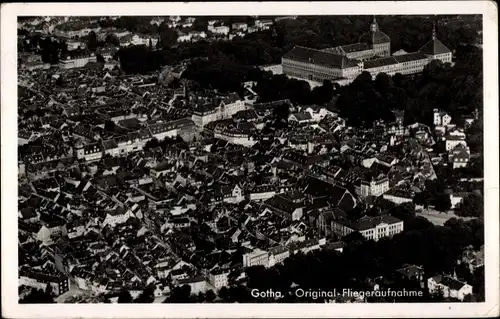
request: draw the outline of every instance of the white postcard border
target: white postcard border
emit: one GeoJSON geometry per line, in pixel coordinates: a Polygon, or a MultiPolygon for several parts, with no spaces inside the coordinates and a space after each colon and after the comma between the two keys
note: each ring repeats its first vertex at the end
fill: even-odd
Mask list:
{"type": "Polygon", "coordinates": [[[288,2],[158,3],[60,3],[4,4],[1,8],[1,115],[2,251],[2,314],[9,318],[67,318],[72,317],[95,318],[172,318],[213,317],[221,318],[236,317],[387,317],[449,317],[494,316],[499,314],[499,236],[498,111],[498,15],[496,3],[490,1],[404,1],[398,2],[288,2]],[[17,248],[17,158],[17,47],[16,41],[17,16],[98,15],[160,15],[165,15],[263,15],[267,14],[292,15],[365,15],[409,14],[413,15],[452,14],[483,14],[484,90],[484,146],[485,174],[484,178],[485,204],[485,251],[486,303],[384,304],[146,304],[82,304],[18,305],[17,248]]]}

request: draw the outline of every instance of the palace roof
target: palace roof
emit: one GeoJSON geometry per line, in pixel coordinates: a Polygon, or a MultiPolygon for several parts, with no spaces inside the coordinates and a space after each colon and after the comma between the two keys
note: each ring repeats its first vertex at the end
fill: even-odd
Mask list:
{"type": "Polygon", "coordinates": [[[419,51],[420,52],[430,55],[437,55],[442,54],[449,53],[452,51],[446,47],[443,43],[436,38],[434,38],[425,44],[419,51]]]}
{"type": "Polygon", "coordinates": [[[364,34],[360,37],[359,42],[361,43],[365,42],[371,44],[375,44],[390,43],[391,41],[388,35],[380,31],[371,31],[364,34]]]}
{"type": "Polygon", "coordinates": [[[291,51],[287,53],[284,57],[285,58],[302,62],[308,62],[314,64],[335,68],[343,69],[347,68],[356,67],[357,65],[355,60],[348,59],[347,57],[340,55],[299,46],[295,46],[291,51]]]}

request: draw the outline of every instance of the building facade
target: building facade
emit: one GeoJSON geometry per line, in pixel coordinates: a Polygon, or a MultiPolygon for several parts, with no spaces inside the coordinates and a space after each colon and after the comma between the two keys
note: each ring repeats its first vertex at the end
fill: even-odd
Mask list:
{"type": "Polygon", "coordinates": [[[389,215],[382,215],[384,216],[370,217],[366,216],[360,219],[356,222],[352,222],[345,220],[332,221],[332,232],[339,236],[343,237],[353,232],[357,231],[367,239],[377,241],[382,238],[386,237],[390,237],[396,234],[401,233],[404,229],[404,221],[389,215]]]}
{"type": "Polygon", "coordinates": [[[88,55],[85,54],[81,55],[66,56],[66,58],[61,59],[59,63],[59,67],[63,69],[67,69],[80,68],[84,67],[87,63],[92,62],[97,62],[96,57],[94,53],[92,53],[88,55]]]}
{"type": "Polygon", "coordinates": [[[452,298],[457,299],[463,301],[466,295],[471,295],[473,288],[472,286],[464,282],[460,281],[455,277],[444,275],[438,275],[428,279],[428,288],[430,293],[436,293],[441,292],[444,298],[452,298]]]}
{"type": "Polygon", "coordinates": [[[69,278],[63,275],[59,276],[49,275],[42,273],[36,273],[24,273],[20,275],[19,280],[19,285],[23,285],[37,289],[45,290],[47,287],[47,285],[50,285],[55,296],[58,296],[69,290],[69,278]]]}
{"type": "Polygon", "coordinates": [[[419,73],[433,60],[438,60],[449,64],[452,60],[452,52],[437,39],[435,28],[433,28],[431,40],[424,45],[418,52],[397,54],[391,56],[391,40],[386,34],[380,31],[375,17],[368,32],[361,36],[358,43],[319,50],[297,46],[282,57],[282,67],[284,75],[319,82],[329,80],[343,85],[351,82],[364,71],[368,71],[374,78],[380,73],[391,75],[398,73],[405,75],[419,73]]]}
{"type": "Polygon", "coordinates": [[[236,93],[232,93],[227,96],[223,98],[216,98],[211,101],[206,101],[197,104],[193,112],[192,119],[196,126],[202,127],[207,124],[215,121],[222,120],[230,118],[235,114],[240,111],[246,110],[246,106],[244,100],[236,93]]]}
{"type": "Polygon", "coordinates": [[[389,180],[387,176],[379,176],[381,177],[374,178],[367,180],[362,180],[360,187],[360,196],[363,197],[373,196],[377,197],[382,195],[389,190],[389,180]]]}
{"type": "Polygon", "coordinates": [[[269,252],[258,249],[255,249],[255,250],[249,253],[243,255],[243,267],[248,267],[261,265],[267,267],[269,262],[269,252]]]}

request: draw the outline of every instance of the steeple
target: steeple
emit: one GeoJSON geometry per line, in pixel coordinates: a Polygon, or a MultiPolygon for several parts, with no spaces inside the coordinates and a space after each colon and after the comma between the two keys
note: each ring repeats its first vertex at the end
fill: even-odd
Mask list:
{"type": "Polygon", "coordinates": [[[436,33],[435,22],[433,23],[432,36],[432,40],[435,40],[436,38],[436,33]]]}
{"type": "Polygon", "coordinates": [[[373,21],[370,27],[370,31],[373,32],[377,32],[378,30],[378,23],[377,25],[375,14],[373,17],[373,21]]]}

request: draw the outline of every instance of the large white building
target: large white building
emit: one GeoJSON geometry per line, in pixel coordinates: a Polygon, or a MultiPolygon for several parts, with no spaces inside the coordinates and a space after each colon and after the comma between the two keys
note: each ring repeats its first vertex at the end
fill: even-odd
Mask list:
{"type": "Polygon", "coordinates": [[[425,66],[433,60],[440,60],[445,63],[450,63],[452,59],[452,52],[437,39],[435,29],[433,27],[432,38],[418,52],[398,54],[391,56],[390,38],[384,33],[380,31],[375,17],[370,27],[370,32],[363,34],[358,43],[319,50],[297,46],[282,57],[282,63],[283,73],[290,76],[318,82],[329,80],[342,84],[348,84],[364,71],[368,71],[374,78],[380,73],[391,75],[398,73],[405,75],[422,72],[425,66]]]}
{"type": "Polygon", "coordinates": [[[64,25],[61,25],[54,28],[54,35],[61,37],[68,38],[73,38],[77,37],[81,38],[86,36],[92,31],[96,33],[100,31],[102,27],[91,27],[93,28],[84,27],[80,28],[78,27],[74,28],[76,29],[64,28],[64,25]]]}
{"type": "Polygon", "coordinates": [[[223,287],[228,286],[228,277],[230,273],[230,269],[214,269],[208,273],[208,282],[217,290],[221,289],[223,287]]]}
{"type": "Polygon", "coordinates": [[[467,144],[466,139],[464,136],[456,135],[447,135],[445,138],[446,141],[445,144],[446,151],[450,152],[452,150],[458,146],[458,145],[462,145],[463,147],[467,148],[467,144]]]}
{"type": "Polygon", "coordinates": [[[372,218],[368,218],[362,219],[358,221],[358,230],[366,239],[371,240],[377,241],[382,238],[386,237],[390,237],[403,231],[404,225],[403,221],[389,215],[384,215],[386,216],[381,216],[372,218]]]}
{"type": "Polygon", "coordinates": [[[80,142],[76,142],[78,143],[75,146],[76,154],[78,159],[83,159],[86,161],[93,161],[100,160],[103,156],[103,148],[101,144],[96,142],[84,145],[80,142]]]}
{"type": "Polygon", "coordinates": [[[69,290],[69,278],[62,275],[58,276],[41,273],[34,272],[26,273],[28,272],[20,274],[19,280],[19,285],[23,285],[37,289],[46,290],[47,285],[50,285],[54,294],[58,296],[69,290]]]}
{"type": "Polygon", "coordinates": [[[246,106],[244,100],[236,93],[232,93],[227,96],[222,98],[215,98],[208,100],[197,101],[192,116],[192,121],[198,126],[202,127],[211,122],[231,118],[235,114],[240,111],[246,110],[246,106]]]}
{"type": "Polygon", "coordinates": [[[235,128],[216,128],[214,131],[214,137],[220,139],[225,140],[232,144],[242,145],[247,147],[251,147],[258,142],[253,138],[250,132],[246,132],[235,128]]]}
{"type": "Polygon", "coordinates": [[[249,253],[243,255],[243,267],[248,267],[261,265],[267,267],[269,262],[269,252],[258,249],[255,249],[255,250],[249,253]]]}
{"type": "Polygon", "coordinates": [[[207,30],[213,33],[221,35],[225,35],[229,34],[230,30],[229,26],[222,26],[224,25],[218,26],[210,26],[210,24],[207,28],[207,30]]]}
{"type": "Polygon", "coordinates": [[[131,218],[135,217],[133,213],[129,210],[125,210],[121,211],[119,210],[115,210],[117,211],[111,211],[107,213],[104,221],[103,222],[103,226],[107,225],[111,225],[111,227],[115,227],[117,224],[121,224],[126,222],[129,218],[131,218]]]}
{"type": "Polygon", "coordinates": [[[389,190],[389,181],[387,176],[377,176],[379,177],[362,180],[360,186],[360,196],[365,197],[372,196],[377,197],[382,195],[389,190]]]}
{"type": "Polygon", "coordinates": [[[334,233],[340,236],[345,236],[353,232],[357,231],[367,239],[377,241],[382,238],[386,237],[390,237],[403,231],[404,229],[404,222],[395,217],[388,215],[381,215],[383,216],[371,217],[366,216],[355,222],[345,220],[332,221],[332,229],[334,233]]]}
{"type": "Polygon", "coordinates": [[[91,62],[95,62],[97,61],[96,57],[94,53],[93,53],[88,54],[68,55],[67,56],[62,58],[59,62],[59,67],[63,69],[81,68],[85,66],[87,63],[91,62]]]}

